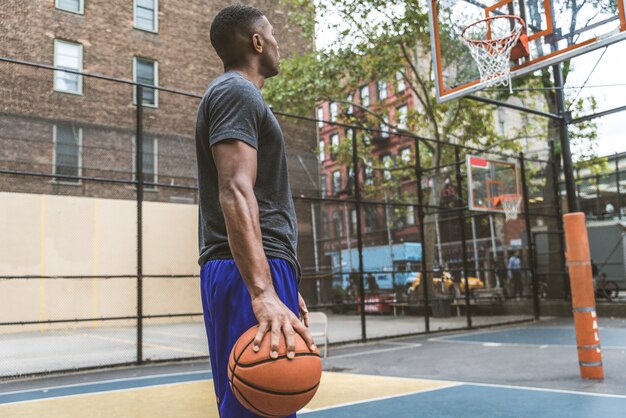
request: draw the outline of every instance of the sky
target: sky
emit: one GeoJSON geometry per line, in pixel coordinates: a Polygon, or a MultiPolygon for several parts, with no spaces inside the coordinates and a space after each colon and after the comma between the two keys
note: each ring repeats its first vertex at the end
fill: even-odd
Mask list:
{"type": "MultiPolygon", "coordinates": [[[[609,47],[600,49],[573,59],[572,64],[573,69],[568,76],[566,83],[567,91],[571,98],[579,92],[578,87],[587,86],[580,91],[579,97],[594,95],[599,105],[598,112],[626,105],[626,58],[626,39],[609,47]]],[[[626,152],[626,110],[609,116],[595,119],[598,127],[598,155],[608,155],[618,152],[626,152]]],[[[322,49],[330,45],[336,38],[336,34],[326,27],[317,26],[316,35],[316,41],[317,47],[322,49]]],[[[327,22],[338,21],[330,17],[327,22]]]]}

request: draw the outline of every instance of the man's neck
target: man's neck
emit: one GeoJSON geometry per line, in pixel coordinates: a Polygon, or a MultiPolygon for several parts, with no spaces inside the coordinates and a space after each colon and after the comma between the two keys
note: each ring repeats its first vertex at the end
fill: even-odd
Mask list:
{"type": "Polygon", "coordinates": [[[257,68],[253,68],[253,66],[239,66],[235,67],[225,67],[224,72],[232,71],[236,72],[254,84],[260,89],[263,87],[265,79],[266,78],[259,73],[257,68]]]}

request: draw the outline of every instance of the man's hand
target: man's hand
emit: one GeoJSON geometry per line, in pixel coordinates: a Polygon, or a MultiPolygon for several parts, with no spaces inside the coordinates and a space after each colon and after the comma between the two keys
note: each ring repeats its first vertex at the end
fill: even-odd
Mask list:
{"type": "Polygon", "coordinates": [[[253,350],[257,352],[266,333],[270,332],[270,357],[275,360],[278,356],[278,350],[281,333],[284,334],[287,351],[287,358],[292,360],[295,356],[295,332],[301,335],[304,340],[311,351],[315,349],[314,342],[307,327],[286,307],[273,289],[262,293],[257,296],[252,298],[252,307],[255,315],[259,323],[259,329],[253,343],[253,350]]]}

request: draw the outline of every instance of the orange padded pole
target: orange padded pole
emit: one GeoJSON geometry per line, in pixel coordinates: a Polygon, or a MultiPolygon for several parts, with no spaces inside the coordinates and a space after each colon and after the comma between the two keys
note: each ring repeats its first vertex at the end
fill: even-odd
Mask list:
{"type": "Polygon", "coordinates": [[[586,226],[584,213],[577,212],[563,215],[567,251],[566,252],[571,288],[574,320],[581,377],[587,379],[604,379],[603,369],[594,291],[593,287],[588,235],[586,226]]]}

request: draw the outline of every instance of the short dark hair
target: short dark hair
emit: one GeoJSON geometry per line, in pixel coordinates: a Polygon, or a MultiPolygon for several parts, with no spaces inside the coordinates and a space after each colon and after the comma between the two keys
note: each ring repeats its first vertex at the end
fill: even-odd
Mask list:
{"type": "Polygon", "coordinates": [[[236,34],[238,33],[246,35],[251,34],[254,25],[258,20],[264,16],[263,12],[252,6],[238,4],[229,6],[223,9],[217,14],[212,23],[210,30],[210,37],[211,43],[218,55],[225,64],[229,61],[235,45],[236,34]]]}

